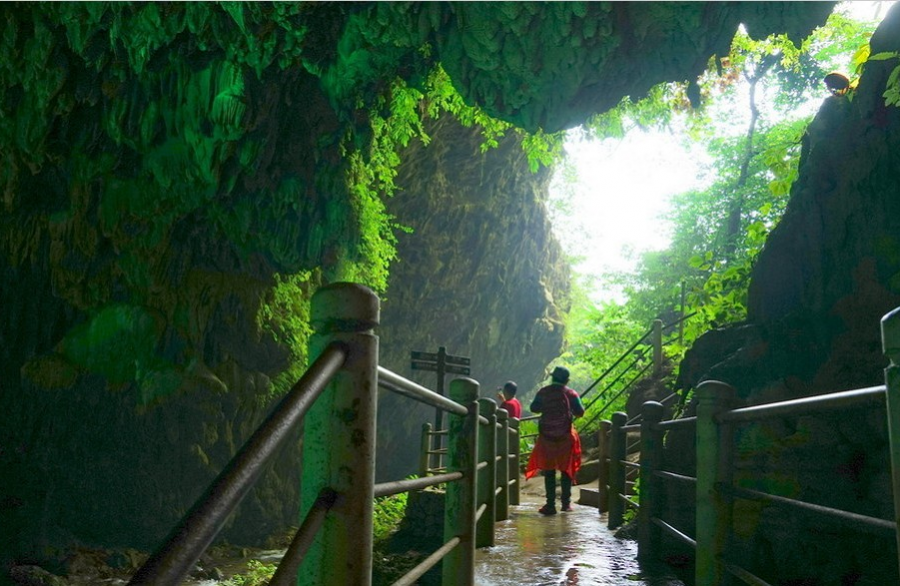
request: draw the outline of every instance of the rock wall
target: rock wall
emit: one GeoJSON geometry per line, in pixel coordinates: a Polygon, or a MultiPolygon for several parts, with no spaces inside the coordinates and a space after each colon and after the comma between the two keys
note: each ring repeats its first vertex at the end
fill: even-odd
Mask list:
{"type": "MultiPolygon", "coordinates": [[[[426,128],[432,140],[427,147],[418,142],[406,149],[397,182],[401,189],[388,203],[388,211],[413,231],[398,233],[398,261],[393,265],[388,290],[383,301],[380,340],[381,364],[429,388],[436,389],[436,373],[410,370],[410,351],[437,352],[442,345],[449,354],[471,358],[471,377],[480,382],[482,396],[496,398],[495,388],[511,378],[519,384],[522,395],[546,379],[544,367],[561,353],[563,338],[563,314],[568,310],[569,268],[556,238],[552,235],[545,205],[551,173],[546,167],[532,174],[518,134],[512,133],[501,139],[499,147],[480,154],[481,130],[476,126],[466,128],[447,116],[426,128]]],[[[378,439],[381,461],[393,460],[378,474],[409,474],[415,471],[417,442],[422,423],[434,421],[434,409],[387,393],[378,406],[386,424],[378,439]]],[[[446,378],[445,391],[452,377],[446,378]]]]}

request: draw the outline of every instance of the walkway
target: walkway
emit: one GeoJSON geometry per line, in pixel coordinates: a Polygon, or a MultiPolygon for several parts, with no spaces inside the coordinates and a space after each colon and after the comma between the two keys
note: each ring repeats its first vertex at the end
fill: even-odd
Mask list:
{"type": "MultiPolygon", "coordinates": [[[[545,518],[536,511],[543,503],[543,478],[535,478],[523,483],[520,506],[510,507],[510,518],[496,525],[495,547],[476,550],[476,586],[677,586],[683,583],[671,578],[652,578],[643,576],[636,560],[637,542],[615,538],[606,527],[606,515],[598,515],[596,508],[576,505],[574,511],[545,518]]],[[[572,491],[576,497],[579,489],[575,487],[572,491]]]]}

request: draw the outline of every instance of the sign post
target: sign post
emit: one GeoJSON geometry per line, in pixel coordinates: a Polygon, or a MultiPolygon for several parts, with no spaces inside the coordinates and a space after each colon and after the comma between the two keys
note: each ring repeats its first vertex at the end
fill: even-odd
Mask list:
{"type": "MultiPolygon", "coordinates": [[[[447,373],[465,375],[470,375],[470,359],[466,357],[447,355],[445,347],[441,346],[437,353],[411,351],[411,366],[412,370],[436,371],[437,379],[436,392],[444,397],[444,378],[447,373]]],[[[443,418],[443,410],[437,407],[435,417],[434,432],[443,432],[442,422],[443,418]]],[[[432,444],[432,449],[437,452],[442,446],[442,433],[434,433],[432,444]]],[[[440,468],[442,464],[441,454],[436,452],[434,460],[434,468],[440,468]]]]}

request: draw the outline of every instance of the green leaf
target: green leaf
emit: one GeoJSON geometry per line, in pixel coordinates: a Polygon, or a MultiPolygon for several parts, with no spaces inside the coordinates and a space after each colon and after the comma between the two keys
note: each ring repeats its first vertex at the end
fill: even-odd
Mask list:
{"type": "Polygon", "coordinates": [[[870,61],[882,61],[900,57],[900,53],[896,52],[881,52],[874,55],[870,55],[868,59],[870,61]]]}

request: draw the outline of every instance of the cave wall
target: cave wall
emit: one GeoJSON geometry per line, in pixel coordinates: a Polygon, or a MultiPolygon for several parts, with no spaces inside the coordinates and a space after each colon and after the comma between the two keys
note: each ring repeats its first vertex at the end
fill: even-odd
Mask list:
{"type": "MultiPolygon", "coordinates": [[[[683,3],[5,3],[0,10],[0,276],[0,492],[0,554],[26,560],[68,543],[151,548],[190,505],[304,364],[309,295],[321,284],[348,277],[364,281],[384,263],[367,255],[361,207],[381,208],[378,197],[363,199],[348,189],[348,152],[368,153],[373,133],[369,118],[397,75],[415,86],[440,61],[467,100],[530,130],[555,131],[663,81],[689,79],[700,73],[713,53],[723,53],[739,21],[758,37],[782,29],[798,39],[825,19],[833,3],[729,2],[683,3]]],[[[490,279],[503,278],[522,302],[500,307],[480,289],[457,293],[480,311],[503,311],[474,332],[424,334],[414,343],[446,345],[449,351],[495,358],[496,364],[474,364],[488,385],[510,377],[528,381],[542,365],[526,364],[524,351],[546,352],[558,337],[559,273],[534,278],[542,254],[554,255],[535,209],[515,206],[538,198],[536,190],[486,164],[481,172],[511,189],[484,189],[484,197],[510,198],[484,213],[522,239],[501,243],[490,233],[467,233],[466,240],[518,256],[521,269],[489,261],[461,265],[437,255],[435,261],[474,277],[472,284],[497,292],[490,279]],[[520,340],[521,347],[494,344],[499,335],[520,340]]],[[[297,473],[289,451],[241,510],[225,535],[234,541],[253,541],[284,521],[295,522],[297,473]]],[[[386,292],[386,316],[392,316],[391,299],[421,300],[393,282],[386,292]]],[[[386,336],[385,355],[402,357],[412,344],[386,336]]],[[[456,211],[460,224],[464,209],[479,210],[477,197],[456,211]]],[[[432,287],[424,300],[445,303],[441,293],[432,287]]],[[[422,315],[440,315],[443,307],[421,308],[422,315]]],[[[484,250],[463,253],[477,260],[484,250]]]]}
{"type": "MultiPolygon", "coordinates": [[[[382,321],[379,330],[381,364],[431,389],[436,389],[436,373],[410,369],[410,351],[436,352],[443,345],[448,354],[471,357],[470,376],[481,383],[481,396],[496,398],[496,387],[511,379],[517,382],[523,395],[545,379],[545,366],[561,353],[564,332],[562,314],[568,310],[569,269],[557,239],[552,235],[545,205],[552,172],[546,167],[532,174],[518,134],[512,132],[501,139],[498,147],[481,154],[482,135],[479,126],[466,127],[447,116],[425,127],[431,139],[426,148],[419,140],[404,151],[397,182],[400,189],[386,204],[398,222],[412,229],[398,234],[398,262],[394,264],[382,308],[382,321]]],[[[434,422],[434,410],[388,392],[379,400],[380,419],[386,422],[378,437],[378,452],[386,466],[378,472],[398,478],[415,472],[417,443],[409,441],[420,432],[422,422],[434,422]],[[388,456],[397,460],[388,464],[388,456]]],[[[445,391],[454,375],[448,375],[444,386],[445,391]]]]}

